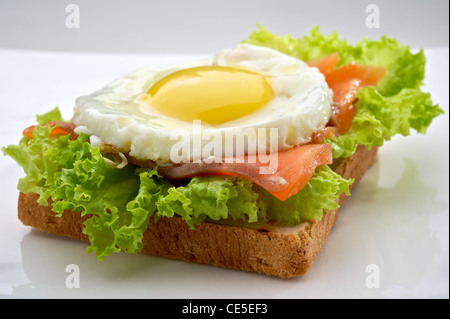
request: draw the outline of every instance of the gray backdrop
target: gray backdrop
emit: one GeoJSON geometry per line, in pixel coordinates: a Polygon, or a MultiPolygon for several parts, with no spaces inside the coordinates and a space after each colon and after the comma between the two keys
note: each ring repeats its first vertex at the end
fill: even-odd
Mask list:
{"type": "Polygon", "coordinates": [[[208,53],[232,46],[246,37],[260,23],[276,34],[291,34],[296,37],[303,36],[313,25],[320,25],[325,33],[338,29],[342,36],[354,42],[365,36],[376,39],[383,34],[388,34],[413,47],[439,47],[448,46],[449,28],[449,0],[318,0],[314,1],[274,0],[227,0],[223,1],[209,0],[169,0],[163,1],[123,0],[0,0],[0,48],[12,48],[50,50],[64,50],[94,52],[169,53],[208,53]],[[65,8],[70,4],[76,4],[80,11],[80,27],[71,29],[66,26],[67,13],[65,8]],[[379,9],[379,28],[369,28],[365,25],[368,14],[365,7],[370,4],[376,4],[379,9]]]}

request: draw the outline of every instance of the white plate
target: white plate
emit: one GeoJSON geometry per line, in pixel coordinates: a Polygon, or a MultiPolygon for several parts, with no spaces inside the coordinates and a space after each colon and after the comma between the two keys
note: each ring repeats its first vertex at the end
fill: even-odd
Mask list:
{"type": "MultiPolygon", "coordinates": [[[[449,99],[448,48],[427,50],[426,91],[431,92],[433,99],[447,112],[432,123],[427,135],[414,134],[409,137],[396,137],[381,149],[377,163],[372,167],[344,207],[327,243],[308,273],[302,277],[288,280],[268,277],[262,275],[176,261],[151,256],[116,254],[100,262],[92,255],[85,255],[87,244],[43,233],[23,226],[17,218],[17,181],[24,173],[10,158],[0,156],[1,181],[0,186],[2,209],[0,216],[0,295],[5,298],[110,298],[373,298],[449,298],[449,171],[449,99]],[[72,263],[79,267],[80,288],[68,288],[65,281],[71,273],[66,272],[66,267],[72,263]]],[[[1,101],[0,146],[16,143],[20,139],[22,129],[34,122],[35,114],[44,113],[58,104],[66,118],[70,118],[74,101],[77,96],[87,94],[103,86],[112,80],[140,67],[151,65],[156,67],[201,57],[184,55],[166,56],[69,54],[26,51],[0,50],[0,79],[1,101]]]]}

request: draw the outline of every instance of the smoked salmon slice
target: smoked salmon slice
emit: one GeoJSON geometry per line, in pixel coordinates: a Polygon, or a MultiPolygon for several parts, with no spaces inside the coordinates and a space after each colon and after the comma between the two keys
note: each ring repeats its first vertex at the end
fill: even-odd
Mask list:
{"type": "Polygon", "coordinates": [[[339,62],[339,54],[336,52],[323,57],[306,63],[312,67],[317,67],[324,76],[328,85],[334,94],[333,98],[334,104],[332,108],[332,113],[329,125],[336,126],[341,135],[349,131],[353,119],[356,111],[355,103],[357,99],[356,96],[358,89],[367,86],[376,86],[385,74],[387,70],[383,67],[373,66],[364,66],[352,62],[342,67],[336,68],[339,62]]]}
{"type": "Polygon", "coordinates": [[[336,52],[325,56],[321,58],[310,61],[307,62],[308,66],[313,67],[317,67],[322,74],[326,74],[334,70],[337,65],[338,65],[339,59],[339,54],[336,52]]]}
{"type": "Polygon", "coordinates": [[[329,124],[333,126],[337,127],[339,133],[343,134],[349,131],[356,111],[355,103],[357,90],[361,87],[361,81],[358,79],[348,79],[344,81],[336,84],[335,84],[333,88],[334,95],[333,100],[334,100],[334,104],[332,108],[332,113],[329,124]]]}
{"type": "MultiPolygon", "coordinates": [[[[57,137],[70,134],[71,135],[70,139],[76,139],[78,135],[74,132],[75,126],[73,123],[69,123],[62,121],[51,121],[46,124],[53,128],[48,136],[53,137],[57,137]]],[[[35,128],[35,124],[23,130],[23,136],[27,137],[31,139],[33,137],[33,133],[35,128]]]]}
{"type": "Polygon", "coordinates": [[[356,96],[358,89],[367,86],[376,86],[381,79],[385,75],[386,69],[382,67],[370,66],[364,66],[358,65],[353,62],[325,74],[324,74],[328,85],[334,94],[333,98],[334,104],[332,108],[332,113],[329,124],[337,126],[339,133],[343,134],[349,131],[356,111],[356,107],[355,103],[357,99],[356,96]]]}
{"type": "Polygon", "coordinates": [[[387,70],[383,67],[373,66],[366,66],[360,65],[353,62],[348,64],[325,74],[326,81],[331,89],[332,89],[341,83],[349,79],[357,79],[361,81],[361,87],[370,86],[374,86],[378,84],[378,83],[385,74],[387,70]]]}
{"type": "Polygon", "coordinates": [[[283,190],[270,192],[275,197],[283,201],[296,194],[305,187],[315,172],[317,167],[324,165],[329,165],[333,163],[332,149],[330,144],[308,144],[299,146],[287,151],[278,152],[278,166],[279,168],[274,175],[285,179],[288,183],[287,187],[283,190]]]}
{"type": "Polygon", "coordinates": [[[333,159],[331,145],[327,144],[306,144],[295,147],[291,149],[268,155],[264,162],[259,161],[257,155],[255,160],[246,156],[242,158],[233,158],[231,163],[227,163],[226,159],[219,163],[185,163],[181,165],[169,167],[159,167],[158,172],[163,176],[172,179],[176,179],[191,178],[195,176],[207,176],[211,175],[232,176],[239,176],[248,179],[267,190],[267,191],[280,200],[284,201],[288,198],[294,195],[306,185],[314,173],[317,167],[322,165],[331,164],[333,159]],[[265,168],[267,173],[261,173],[261,168],[265,168]]]}

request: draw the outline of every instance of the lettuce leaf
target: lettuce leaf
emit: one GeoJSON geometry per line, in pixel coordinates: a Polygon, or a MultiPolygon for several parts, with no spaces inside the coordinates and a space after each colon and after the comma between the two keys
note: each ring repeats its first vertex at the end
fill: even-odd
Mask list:
{"type": "Polygon", "coordinates": [[[356,113],[349,132],[336,138],[325,141],[332,145],[333,153],[333,158],[345,158],[350,156],[355,152],[358,145],[364,145],[369,149],[374,146],[382,146],[385,141],[389,141],[394,135],[399,134],[406,136],[410,135],[411,128],[420,133],[425,133],[428,127],[434,118],[444,112],[437,105],[433,103],[429,94],[416,89],[403,89],[397,95],[386,97],[379,93],[377,89],[373,87],[365,87],[357,93],[358,100],[356,113]]]}
{"type": "Polygon", "coordinates": [[[315,27],[310,30],[309,34],[301,38],[295,39],[290,36],[281,36],[270,33],[266,28],[259,26],[257,30],[251,33],[249,37],[245,42],[262,46],[269,47],[307,62],[327,55],[338,51],[340,59],[338,67],[353,62],[364,65],[381,66],[387,68],[387,73],[377,87],[381,94],[388,96],[394,95],[404,88],[418,88],[423,84],[425,65],[426,60],[422,49],[413,55],[409,46],[400,44],[397,40],[384,36],[377,40],[372,40],[365,38],[353,46],[344,39],[340,39],[338,32],[333,32],[326,36],[322,34],[319,27],[315,27]]]}
{"type": "Polygon", "coordinates": [[[307,36],[295,39],[289,35],[276,35],[270,32],[264,27],[258,25],[258,30],[252,32],[247,40],[243,41],[252,44],[271,48],[304,61],[309,61],[314,60],[335,52],[339,52],[339,56],[340,58],[338,66],[344,65],[354,59],[354,57],[360,55],[359,50],[351,45],[345,40],[340,39],[338,33],[334,32],[327,36],[324,36],[321,32],[319,27],[312,28],[307,36]]]}
{"type": "Polygon", "coordinates": [[[48,205],[48,200],[52,199],[52,210],[61,216],[66,209],[71,209],[84,215],[94,215],[86,223],[85,233],[89,235],[91,246],[90,251],[94,250],[99,258],[121,249],[132,252],[136,252],[141,248],[141,244],[135,244],[136,237],[142,237],[142,233],[148,223],[148,219],[136,222],[137,218],[133,211],[126,210],[126,203],[136,196],[139,186],[139,177],[134,174],[134,169],[131,165],[121,169],[114,169],[106,163],[98,148],[92,147],[88,142],[88,135],[81,134],[77,140],[73,141],[69,140],[69,136],[63,136],[59,138],[49,138],[50,126],[36,126],[31,140],[25,137],[20,141],[19,145],[10,145],[3,149],[4,154],[10,156],[18,162],[24,169],[26,176],[19,180],[18,189],[24,193],[33,192],[40,195],[38,202],[42,205],[48,205]],[[131,237],[129,232],[134,232],[131,237]]]}
{"type": "Polygon", "coordinates": [[[36,120],[38,124],[43,125],[49,122],[54,121],[64,121],[59,108],[57,107],[54,108],[54,109],[41,115],[36,115],[36,120]]]}
{"type": "Polygon", "coordinates": [[[160,198],[157,204],[157,216],[173,217],[176,214],[181,216],[189,225],[193,226],[202,222],[207,218],[217,221],[223,219],[231,219],[235,221],[242,220],[252,223],[261,220],[264,216],[263,214],[259,215],[260,211],[260,195],[253,190],[254,184],[250,181],[241,178],[231,177],[210,176],[208,177],[195,177],[185,186],[169,189],[168,195],[160,198]]]}

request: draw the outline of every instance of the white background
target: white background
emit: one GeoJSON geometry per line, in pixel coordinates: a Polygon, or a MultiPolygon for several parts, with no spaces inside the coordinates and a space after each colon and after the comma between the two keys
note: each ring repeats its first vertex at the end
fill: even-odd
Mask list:
{"type": "Polygon", "coordinates": [[[304,277],[286,280],[202,265],[191,264],[149,256],[117,254],[100,263],[93,255],[86,255],[84,243],[41,233],[23,226],[17,218],[17,181],[24,173],[10,158],[0,156],[0,198],[2,204],[0,214],[0,297],[63,298],[301,298],[449,298],[449,235],[448,226],[449,196],[449,144],[448,1],[431,0],[427,1],[313,1],[135,1],[24,1],[0,0],[0,146],[18,142],[23,128],[33,123],[36,113],[43,113],[58,104],[66,118],[70,118],[75,98],[98,89],[110,81],[131,71],[146,66],[159,66],[197,58],[234,45],[248,36],[258,22],[277,34],[291,34],[295,37],[303,36],[313,25],[321,25],[325,34],[335,29],[352,43],[365,36],[376,38],[386,33],[415,48],[424,47],[428,61],[424,88],[447,113],[434,121],[426,135],[394,138],[381,149],[378,162],[372,167],[344,207],[330,238],[310,271],[304,277]],[[380,29],[369,29],[365,27],[366,5],[372,2],[380,7],[380,29]],[[66,29],[66,6],[71,3],[79,4],[81,17],[79,29],[66,29]],[[80,268],[80,289],[68,289],[65,284],[67,264],[77,264],[80,268]],[[366,286],[368,264],[377,264],[380,269],[380,287],[372,290],[366,286]]]}

